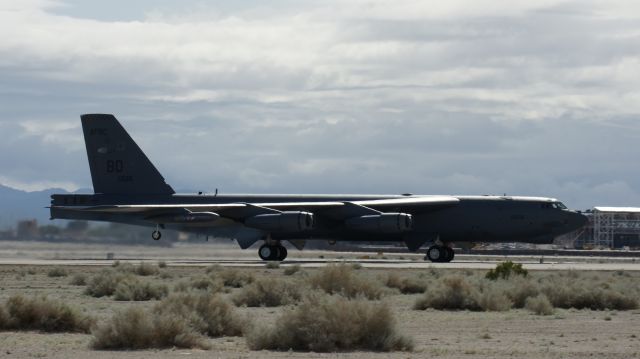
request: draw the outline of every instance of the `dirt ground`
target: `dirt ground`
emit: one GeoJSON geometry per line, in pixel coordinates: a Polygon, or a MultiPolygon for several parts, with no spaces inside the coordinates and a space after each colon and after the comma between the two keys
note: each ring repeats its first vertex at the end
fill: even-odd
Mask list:
{"type": "MultiPolygon", "coordinates": [[[[399,331],[413,338],[416,348],[411,352],[379,353],[365,352],[321,353],[261,351],[250,351],[243,337],[228,337],[211,339],[212,350],[187,350],[183,349],[124,351],[97,351],[90,348],[91,334],[50,334],[35,332],[0,332],[0,358],[159,358],[180,357],[251,358],[255,357],[276,358],[420,358],[424,357],[457,358],[640,358],[640,310],[620,311],[602,311],[559,309],[552,316],[538,316],[522,309],[499,312],[440,311],[432,310],[421,311],[412,309],[413,302],[422,294],[403,295],[398,293],[384,296],[382,300],[389,303],[395,315],[399,331]]],[[[131,306],[151,307],[155,302],[117,302],[110,297],[94,298],[83,293],[85,287],[68,284],[75,273],[85,273],[88,277],[104,268],[100,266],[64,266],[69,275],[62,277],[50,277],[46,275],[53,266],[0,265],[0,302],[15,294],[41,295],[62,300],[103,321],[117,310],[131,306]]],[[[165,275],[148,277],[152,280],[166,283],[170,288],[180,279],[205,273],[204,267],[183,267],[170,265],[160,270],[165,275]]],[[[284,308],[242,308],[238,311],[256,323],[271,323],[284,308]]],[[[416,276],[426,271],[419,269],[388,269],[362,268],[357,274],[375,279],[394,272],[402,276],[416,276]]],[[[239,270],[250,271],[258,277],[273,276],[288,279],[283,273],[287,264],[277,269],[246,267],[239,270]]],[[[629,273],[640,281],[640,272],[629,273]]],[[[319,269],[305,268],[310,273],[319,269]]],[[[460,269],[441,269],[452,272],[460,269]]]]}

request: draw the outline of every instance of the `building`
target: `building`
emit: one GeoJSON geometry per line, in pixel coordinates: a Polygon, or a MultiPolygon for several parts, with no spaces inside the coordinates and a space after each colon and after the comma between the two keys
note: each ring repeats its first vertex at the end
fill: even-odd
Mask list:
{"type": "Polygon", "coordinates": [[[581,248],[621,248],[625,247],[634,248],[640,248],[640,207],[609,207],[599,206],[585,213],[589,218],[589,223],[581,230],[576,233],[575,240],[575,246],[581,248]]]}

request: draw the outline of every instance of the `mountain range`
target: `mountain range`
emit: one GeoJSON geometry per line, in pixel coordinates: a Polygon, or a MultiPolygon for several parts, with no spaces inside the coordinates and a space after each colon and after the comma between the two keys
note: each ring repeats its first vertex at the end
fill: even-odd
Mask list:
{"type": "MultiPolygon", "coordinates": [[[[40,225],[49,223],[49,209],[44,207],[49,206],[51,193],[69,193],[67,190],[55,188],[30,192],[20,190],[5,186],[0,184],[0,229],[5,228],[14,227],[17,221],[25,219],[36,219],[40,225]]],[[[86,192],[86,190],[81,190],[81,192],[86,192]]]]}

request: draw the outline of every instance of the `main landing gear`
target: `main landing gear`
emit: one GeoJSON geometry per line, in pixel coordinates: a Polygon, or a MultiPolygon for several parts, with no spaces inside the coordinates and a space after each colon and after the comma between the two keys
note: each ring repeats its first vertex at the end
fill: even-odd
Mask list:
{"type": "Polygon", "coordinates": [[[427,251],[425,258],[433,262],[451,262],[453,259],[455,254],[453,249],[445,245],[432,245],[427,251]]]}
{"type": "Polygon", "coordinates": [[[261,259],[267,261],[283,261],[287,256],[287,249],[283,246],[279,244],[275,245],[264,244],[259,248],[258,253],[261,259]]]}
{"type": "Polygon", "coordinates": [[[161,224],[157,225],[156,224],[156,228],[152,233],[152,238],[157,241],[158,239],[159,241],[162,235],[160,231],[160,228],[164,228],[165,227],[161,224]]]}

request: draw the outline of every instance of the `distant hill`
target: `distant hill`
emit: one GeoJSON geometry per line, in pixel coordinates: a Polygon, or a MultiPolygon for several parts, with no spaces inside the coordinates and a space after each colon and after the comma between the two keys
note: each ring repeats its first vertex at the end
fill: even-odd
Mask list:
{"type": "Polygon", "coordinates": [[[0,228],[14,227],[17,220],[26,219],[37,219],[40,224],[47,224],[49,221],[49,210],[45,207],[49,206],[51,193],[70,193],[63,189],[48,189],[41,191],[28,192],[15,189],[6,186],[0,185],[0,228]]]}

